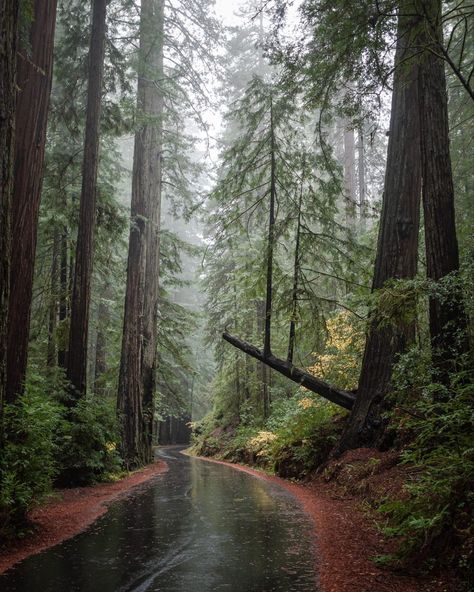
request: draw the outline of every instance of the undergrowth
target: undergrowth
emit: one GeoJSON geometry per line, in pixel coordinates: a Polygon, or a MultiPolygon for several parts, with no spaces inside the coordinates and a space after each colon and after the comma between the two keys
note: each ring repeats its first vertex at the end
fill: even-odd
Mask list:
{"type": "Polygon", "coordinates": [[[257,465],[285,477],[302,478],[310,472],[323,461],[338,439],[341,427],[339,419],[341,415],[340,409],[330,403],[321,400],[311,393],[301,390],[295,397],[276,401],[270,417],[263,423],[241,423],[235,428],[231,427],[226,429],[219,428],[211,415],[193,427],[193,449],[198,454],[217,457],[232,461],[257,465]]]}
{"type": "Polygon", "coordinates": [[[474,386],[472,373],[461,369],[451,376],[451,383],[448,387],[436,381],[436,373],[430,366],[429,357],[422,351],[414,348],[401,358],[395,370],[394,378],[396,403],[391,419],[398,423],[399,434],[408,440],[401,453],[402,462],[414,469],[412,480],[406,483],[404,499],[387,501],[380,506],[379,510],[387,519],[385,534],[398,540],[398,549],[394,556],[387,556],[379,559],[386,562],[416,562],[430,569],[436,561],[459,568],[470,583],[474,583],[472,568],[474,561],[474,458],[474,386]]]}
{"type": "Polygon", "coordinates": [[[24,521],[26,513],[49,493],[58,469],[55,457],[57,450],[55,435],[60,422],[61,412],[60,407],[52,401],[43,397],[36,391],[28,389],[16,404],[5,406],[4,427],[5,440],[2,444],[0,463],[0,537],[7,537],[24,534],[24,521]]]}
{"type": "Polygon", "coordinates": [[[72,410],[65,404],[67,397],[67,384],[61,376],[52,378],[33,373],[30,377],[23,395],[13,404],[6,404],[4,414],[4,437],[0,451],[0,538],[22,537],[30,527],[27,521],[27,513],[51,493],[55,484],[68,485],[86,485],[100,481],[113,480],[122,470],[122,463],[117,451],[118,436],[116,426],[115,409],[113,401],[92,396],[81,399],[72,410]]]}

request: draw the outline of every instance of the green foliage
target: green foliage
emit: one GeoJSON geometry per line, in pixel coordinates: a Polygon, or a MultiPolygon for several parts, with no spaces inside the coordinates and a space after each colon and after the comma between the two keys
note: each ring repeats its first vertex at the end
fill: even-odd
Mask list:
{"type": "Polygon", "coordinates": [[[275,470],[280,476],[300,478],[304,476],[324,462],[339,438],[341,425],[337,420],[341,412],[337,407],[308,393],[300,393],[287,408],[284,415],[271,417],[267,425],[278,425],[275,431],[276,437],[269,446],[269,453],[275,470]]]}
{"type": "Polygon", "coordinates": [[[343,311],[330,317],[326,323],[327,337],[325,345],[321,353],[315,353],[315,364],[309,368],[309,372],[322,378],[330,384],[334,384],[347,390],[352,390],[357,388],[365,340],[365,324],[362,319],[343,311]]]}
{"type": "Polygon", "coordinates": [[[193,426],[193,450],[199,454],[216,456],[237,462],[257,464],[284,477],[301,478],[326,460],[328,454],[335,444],[340,433],[341,425],[338,421],[340,410],[333,405],[321,400],[309,393],[301,391],[294,397],[280,400],[274,404],[271,415],[263,425],[255,422],[255,418],[246,424],[240,423],[237,427],[221,428],[222,420],[219,416],[209,416],[199,423],[193,426]]]}
{"type": "Polygon", "coordinates": [[[9,536],[22,533],[26,513],[51,491],[52,482],[57,472],[55,457],[56,451],[55,434],[61,422],[61,408],[37,389],[29,387],[22,397],[13,405],[6,405],[4,420],[4,440],[2,444],[0,460],[0,535],[9,536]]]}
{"type": "MultiPolygon", "coordinates": [[[[214,402],[214,416],[220,426],[226,427],[232,425],[236,425],[240,419],[239,401],[235,396],[236,387],[235,383],[236,377],[233,360],[223,360],[221,366],[221,371],[217,373],[211,386],[212,399],[214,402]]],[[[251,417],[254,418],[255,413],[251,413],[251,417]]],[[[245,420],[249,419],[246,414],[245,420]]]]}
{"type": "Polygon", "coordinates": [[[471,371],[464,369],[452,375],[449,388],[436,382],[426,352],[414,348],[401,358],[395,369],[394,382],[397,387],[395,395],[400,404],[396,405],[393,420],[411,441],[402,454],[403,462],[412,467],[414,477],[405,487],[407,496],[400,500],[389,500],[381,506],[380,511],[389,519],[385,532],[398,538],[400,543],[396,559],[401,560],[415,556],[425,559],[435,556],[442,557],[444,562],[457,564],[461,568],[474,564],[472,527],[474,516],[473,476],[474,472],[474,383],[471,371]]]}
{"type": "Polygon", "coordinates": [[[308,366],[308,357],[323,350],[326,340],[326,320],[354,286],[364,289],[361,285],[368,248],[357,244],[340,220],[338,202],[342,194],[341,170],[323,134],[314,135],[314,115],[304,108],[301,95],[280,81],[254,77],[232,105],[228,115],[228,130],[224,140],[223,163],[219,177],[212,193],[213,209],[210,215],[212,237],[206,256],[206,273],[204,283],[208,296],[206,311],[208,315],[209,342],[215,345],[219,376],[214,384],[216,410],[223,418],[222,426],[240,422],[243,401],[252,402],[255,417],[262,419],[265,395],[271,387],[273,402],[279,398],[278,392],[286,390],[284,397],[293,391],[276,373],[263,372],[258,364],[250,363],[241,354],[231,351],[219,337],[225,329],[258,347],[262,344],[265,316],[264,305],[266,293],[266,262],[269,198],[272,176],[276,184],[278,205],[273,239],[272,350],[278,356],[286,358],[290,320],[295,323],[295,364],[308,366]],[[299,247],[295,253],[296,235],[299,247]]]}
{"type": "Polygon", "coordinates": [[[51,370],[46,376],[30,370],[25,394],[15,404],[5,405],[4,432],[0,460],[0,534],[6,536],[20,536],[24,531],[27,512],[50,493],[55,483],[84,485],[110,479],[122,470],[121,461],[116,450],[117,436],[114,400],[95,397],[82,398],[76,407],[71,409],[64,404],[67,400],[67,386],[61,371],[51,370]]]}
{"type": "Polygon", "coordinates": [[[64,484],[85,485],[109,479],[122,470],[121,461],[117,450],[118,434],[114,401],[93,396],[88,396],[79,400],[75,407],[65,411],[57,441],[58,451],[58,466],[60,482],[64,484]]]}

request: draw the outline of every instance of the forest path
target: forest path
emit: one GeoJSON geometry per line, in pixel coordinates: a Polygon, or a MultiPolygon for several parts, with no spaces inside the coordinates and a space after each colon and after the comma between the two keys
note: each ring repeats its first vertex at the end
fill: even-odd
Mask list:
{"type": "Polygon", "coordinates": [[[314,556],[314,526],[293,495],[278,485],[223,465],[208,462],[180,454],[180,447],[159,449],[158,456],[167,462],[170,471],[142,486],[131,496],[112,504],[108,513],[79,535],[38,555],[30,557],[0,577],[0,587],[3,592],[24,592],[34,590],[45,592],[190,592],[212,592],[222,590],[233,592],[313,592],[317,590],[314,556]]]}

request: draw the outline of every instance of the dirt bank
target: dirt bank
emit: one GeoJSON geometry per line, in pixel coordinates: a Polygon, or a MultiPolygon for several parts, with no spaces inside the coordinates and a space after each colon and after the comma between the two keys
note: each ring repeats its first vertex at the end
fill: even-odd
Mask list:
{"type": "MultiPolygon", "coordinates": [[[[374,521],[363,507],[363,497],[335,482],[326,482],[324,478],[319,477],[310,482],[303,484],[294,483],[249,467],[207,458],[199,457],[206,461],[227,465],[267,481],[276,483],[297,497],[304,509],[313,519],[316,539],[315,560],[318,564],[321,592],[456,592],[460,589],[457,584],[449,575],[439,578],[434,576],[426,577],[408,575],[378,566],[370,558],[390,552],[390,547],[375,527],[374,521]]],[[[353,451],[359,453],[339,463],[344,467],[353,467],[370,455],[374,456],[372,451],[363,452],[353,451]]],[[[391,475],[386,474],[382,479],[376,476],[377,487],[399,487],[398,480],[391,475]]],[[[331,470],[344,472],[337,464],[331,470]]],[[[389,472],[393,464],[388,460],[387,464],[389,472]]],[[[378,465],[383,465],[384,459],[378,465]]]]}
{"type": "Polygon", "coordinates": [[[0,547],[0,574],[16,563],[31,555],[38,553],[63,541],[74,536],[84,530],[107,511],[108,504],[128,494],[137,486],[167,471],[167,466],[165,462],[160,460],[116,482],[87,487],[83,487],[59,490],[55,499],[40,506],[30,513],[29,518],[32,524],[33,533],[22,540],[6,547],[0,547]]]}

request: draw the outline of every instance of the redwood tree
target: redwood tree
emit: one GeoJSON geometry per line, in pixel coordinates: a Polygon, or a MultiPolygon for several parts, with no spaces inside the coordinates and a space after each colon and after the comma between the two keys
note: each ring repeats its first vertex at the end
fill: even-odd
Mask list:
{"type": "Polygon", "coordinates": [[[71,308],[71,318],[67,364],[67,376],[73,388],[73,393],[76,397],[84,394],[86,390],[89,313],[93,260],[94,234],[96,219],[97,174],[98,170],[101,103],[104,63],[107,0],[94,0],[93,4],[89,61],[86,119],[79,220],[71,308]]]}
{"type": "MultiPolygon", "coordinates": [[[[420,150],[420,120],[418,106],[419,78],[419,60],[415,58],[420,40],[420,28],[413,1],[405,0],[400,3],[400,13],[398,19],[397,43],[385,183],[372,290],[381,289],[387,280],[394,278],[413,278],[417,270],[421,177],[420,150]]],[[[401,324],[381,327],[374,315],[368,332],[356,400],[344,434],[339,445],[343,449],[375,444],[384,431],[382,413],[386,405],[386,396],[389,390],[393,363],[399,353],[403,351],[408,341],[413,338],[414,326],[401,324]]]]}
{"type": "Polygon", "coordinates": [[[148,461],[151,461],[154,407],[154,398],[156,387],[157,325],[159,286],[159,261],[162,176],[163,113],[164,103],[163,93],[157,85],[162,84],[163,76],[164,4],[163,0],[152,2],[153,35],[152,46],[148,55],[149,66],[155,83],[147,88],[145,95],[145,113],[152,119],[146,143],[141,146],[146,147],[148,164],[147,184],[145,185],[147,214],[145,288],[143,319],[143,344],[142,361],[143,405],[145,421],[145,449],[148,461]]]}
{"type": "Polygon", "coordinates": [[[55,29],[57,0],[35,0],[34,13],[28,41],[20,45],[17,60],[17,83],[18,89],[15,122],[14,176],[11,227],[12,241],[8,322],[8,344],[6,400],[13,401],[22,391],[26,372],[29,330],[39,207],[40,203],[47,120],[52,79],[54,33],[55,29]]]}
{"type": "Polygon", "coordinates": [[[137,92],[137,117],[139,124],[135,137],[132,188],[131,216],[123,335],[117,404],[122,434],[122,455],[128,468],[140,465],[151,460],[151,440],[153,416],[153,398],[155,387],[156,332],[159,261],[159,231],[161,192],[161,171],[163,96],[160,86],[163,78],[163,46],[164,0],[142,0],[140,22],[140,43],[137,92]]]}
{"type": "MultiPolygon", "coordinates": [[[[427,276],[436,282],[459,269],[459,256],[455,220],[453,175],[451,166],[446,82],[444,61],[436,49],[443,44],[441,21],[442,11],[441,0],[422,0],[417,7],[425,19],[424,36],[425,51],[421,63],[420,78],[421,148],[423,186],[422,190],[425,232],[427,276]]],[[[441,380],[447,382],[449,370],[454,369],[459,355],[467,350],[466,321],[460,286],[455,284],[444,298],[431,297],[429,305],[429,320],[434,364],[439,370],[441,380]]]]}
{"type": "Polygon", "coordinates": [[[3,404],[6,381],[7,321],[9,290],[10,260],[10,224],[13,160],[14,124],[16,89],[16,48],[18,13],[19,3],[6,0],[0,0],[0,7],[0,422],[3,415],[3,404]]]}

